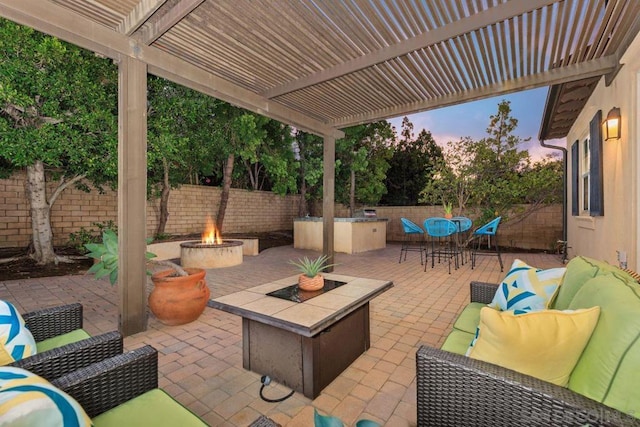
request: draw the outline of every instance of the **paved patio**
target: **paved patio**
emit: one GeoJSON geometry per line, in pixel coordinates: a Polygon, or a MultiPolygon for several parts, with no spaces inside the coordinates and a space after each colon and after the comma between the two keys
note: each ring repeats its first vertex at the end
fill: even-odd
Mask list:
{"type": "MultiPolygon", "coordinates": [[[[439,346],[450,329],[454,319],[469,299],[469,281],[474,280],[498,282],[502,277],[496,257],[482,257],[473,271],[468,264],[449,275],[446,264],[437,265],[424,272],[417,253],[410,253],[406,262],[398,263],[400,246],[392,244],[385,249],[356,255],[337,254],[335,272],[347,275],[393,280],[395,286],[371,302],[371,348],[337,378],[313,401],[298,393],[281,403],[268,403],[259,398],[260,376],[242,368],[241,318],[221,311],[207,308],[199,320],[187,325],[172,327],[164,326],[150,314],[148,331],[125,338],[125,349],[133,349],[145,344],[153,345],[159,352],[160,386],[212,426],[247,426],[262,413],[284,426],[313,426],[313,407],[323,413],[340,417],[346,425],[353,425],[358,419],[368,418],[387,426],[416,426],[415,353],[420,344],[439,346]]],[[[87,275],[0,281],[0,298],[14,302],[22,312],[79,301],[84,306],[85,328],[91,335],[117,329],[117,288],[87,275]]],[[[207,280],[213,298],[295,274],[295,269],[286,261],[303,256],[318,256],[313,252],[286,246],[268,249],[255,257],[245,257],[242,266],[207,271],[207,280]]],[[[516,257],[542,269],[562,266],[557,255],[519,253],[504,255],[505,271],[516,257]]],[[[269,399],[285,395],[289,390],[277,384],[266,387],[264,393],[269,399]]]]}

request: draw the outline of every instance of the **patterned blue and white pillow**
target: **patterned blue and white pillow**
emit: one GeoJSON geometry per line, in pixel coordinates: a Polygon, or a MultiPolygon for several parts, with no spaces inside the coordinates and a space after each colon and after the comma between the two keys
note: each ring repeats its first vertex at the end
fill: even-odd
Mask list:
{"type": "Polygon", "coordinates": [[[36,344],[33,336],[26,326],[24,320],[12,304],[6,301],[0,300],[0,365],[5,365],[32,355],[36,353],[36,344]]]}
{"type": "Polygon", "coordinates": [[[92,426],[92,422],[78,403],[71,397],[42,378],[24,369],[4,366],[0,368],[0,426],[28,426],[51,427],[55,426],[74,427],[92,426]]]}
{"type": "Polygon", "coordinates": [[[556,268],[543,270],[535,268],[516,258],[508,274],[499,286],[493,299],[489,306],[503,311],[512,310],[520,310],[531,311],[542,310],[547,308],[551,299],[557,290],[567,268],[556,268]]]}

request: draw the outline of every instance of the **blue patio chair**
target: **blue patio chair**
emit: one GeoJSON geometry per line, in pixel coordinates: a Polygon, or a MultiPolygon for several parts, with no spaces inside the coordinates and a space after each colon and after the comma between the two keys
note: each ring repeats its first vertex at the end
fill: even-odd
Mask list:
{"type": "Polygon", "coordinates": [[[473,242],[472,240],[471,258],[472,270],[475,266],[477,256],[497,256],[500,264],[501,272],[503,271],[503,264],[499,248],[497,235],[498,227],[502,218],[500,216],[474,231],[472,236],[473,242]],[[481,250],[481,246],[486,237],[487,244],[487,250],[481,250]],[[493,250],[492,247],[492,239],[493,241],[493,250]]]}
{"type": "Polygon", "coordinates": [[[468,243],[471,227],[472,229],[473,222],[471,219],[463,216],[456,216],[451,219],[458,227],[458,243],[460,251],[461,264],[464,265],[465,261],[465,252],[468,252],[469,247],[468,243]]]}
{"type": "Polygon", "coordinates": [[[423,263],[423,252],[426,252],[424,237],[425,232],[421,227],[408,219],[403,217],[401,221],[404,232],[404,236],[400,256],[399,263],[403,262],[403,252],[404,254],[404,259],[406,262],[407,251],[416,251],[420,252],[421,266],[423,263]]]}
{"type": "MultiPolygon", "coordinates": [[[[457,239],[458,227],[453,221],[443,218],[435,217],[424,220],[424,227],[431,242],[431,250],[432,268],[434,268],[436,255],[439,263],[443,257],[448,260],[449,275],[451,272],[451,266],[452,258],[455,262],[455,268],[458,269],[458,256],[459,252],[457,239]]],[[[425,272],[426,270],[426,262],[425,264],[425,272]]]]}

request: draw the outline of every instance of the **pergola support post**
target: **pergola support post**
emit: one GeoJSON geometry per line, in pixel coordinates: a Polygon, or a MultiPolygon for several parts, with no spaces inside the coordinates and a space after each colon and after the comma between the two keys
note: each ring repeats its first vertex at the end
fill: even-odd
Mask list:
{"type": "Polygon", "coordinates": [[[119,269],[118,281],[119,295],[119,327],[122,334],[128,336],[146,330],[147,326],[146,265],[146,178],[147,164],[146,159],[147,137],[147,64],[127,56],[122,56],[119,61],[118,130],[118,213],[119,269]]]}
{"type": "MultiPolygon", "coordinates": [[[[334,226],[335,204],[335,137],[325,135],[323,147],[323,253],[327,258],[327,264],[334,264],[334,226]]],[[[333,267],[329,267],[326,271],[333,271],[333,267]]]]}

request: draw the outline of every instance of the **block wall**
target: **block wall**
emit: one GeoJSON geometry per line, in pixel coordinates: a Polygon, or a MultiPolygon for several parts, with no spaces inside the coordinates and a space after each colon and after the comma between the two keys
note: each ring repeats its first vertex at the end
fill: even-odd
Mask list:
{"type": "MultiPolygon", "coordinates": [[[[557,241],[562,239],[562,204],[556,204],[545,207],[535,212],[519,223],[515,221],[502,223],[499,227],[499,246],[525,249],[548,250],[554,249],[557,241]]],[[[401,241],[404,236],[400,220],[401,217],[405,217],[422,226],[424,219],[435,216],[443,216],[442,208],[438,206],[415,206],[411,207],[376,207],[377,216],[390,219],[387,226],[387,241],[401,241]]],[[[469,217],[474,219],[475,215],[470,212],[469,217]]]]}
{"type": "MultiPolygon", "coordinates": [[[[291,195],[282,197],[270,192],[232,189],[230,195],[224,221],[223,233],[239,233],[262,232],[293,229],[293,218],[297,216],[299,196],[291,195]]],[[[88,193],[69,187],[59,197],[52,208],[51,219],[55,245],[63,245],[68,241],[70,233],[79,231],[81,227],[95,229],[94,222],[102,223],[111,220],[117,223],[117,195],[115,191],[107,190],[102,195],[95,189],[88,193]]],[[[221,191],[219,187],[185,185],[172,191],[169,200],[169,217],[165,231],[169,234],[190,234],[202,232],[209,214],[215,219],[221,191]]],[[[26,197],[24,174],[16,174],[12,178],[0,180],[0,248],[26,247],[31,242],[31,226],[29,208],[26,197]]],[[[152,237],[158,224],[159,200],[147,202],[147,234],[152,237]]],[[[53,186],[47,189],[50,195],[53,186]]]]}
{"type": "MultiPolygon", "coordinates": [[[[242,233],[293,230],[293,219],[297,216],[299,199],[296,195],[280,196],[269,192],[232,189],[224,221],[223,233],[242,233]]],[[[89,194],[70,187],[62,193],[52,209],[52,227],[56,246],[68,242],[69,233],[79,231],[81,227],[92,228],[94,222],[117,221],[117,193],[108,189],[103,195],[93,189],[89,194]]],[[[208,215],[215,217],[220,199],[221,188],[215,187],[184,185],[178,189],[172,190],[169,202],[169,217],[166,228],[167,234],[193,234],[202,232],[208,215]]],[[[562,238],[562,205],[551,205],[537,211],[522,222],[501,224],[499,232],[501,246],[546,250],[554,247],[556,241],[562,238]]],[[[31,241],[31,227],[29,209],[25,193],[24,175],[16,174],[12,178],[0,180],[0,248],[26,247],[31,241]]],[[[403,237],[400,218],[405,217],[421,225],[425,218],[442,215],[442,208],[438,206],[412,206],[408,207],[375,207],[378,217],[390,219],[387,225],[387,241],[401,241],[403,237]]],[[[147,203],[147,234],[152,237],[158,224],[159,200],[154,200],[147,203]]],[[[335,212],[336,217],[348,217],[348,208],[336,203],[335,212]]],[[[321,212],[321,204],[315,207],[314,212],[321,212]]]]}

